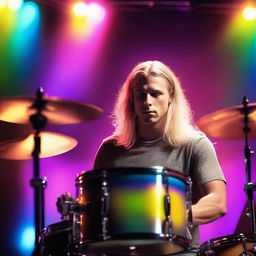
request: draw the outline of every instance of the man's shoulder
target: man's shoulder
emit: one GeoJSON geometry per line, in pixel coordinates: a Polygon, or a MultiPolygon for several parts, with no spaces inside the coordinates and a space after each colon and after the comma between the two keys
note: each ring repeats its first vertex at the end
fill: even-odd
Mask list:
{"type": "Polygon", "coordinates": [[[193,147],[197,145],[202,141],[209,141],[209,140],[205,134],[203,132],[199,131],[194,131],[190,138],[189,138],[187,142],[184,146],[187,147],[193,147]]]}
{"type": "Polygon", "coordinates": [[[100,148],[106,150],[115,150],[119,149],[120,150],[124,148],[123,146],[117,144],[117,139],[113,136],[109,136],[111,137],[108,137],[103,140],[101,145],[100,148]]]}

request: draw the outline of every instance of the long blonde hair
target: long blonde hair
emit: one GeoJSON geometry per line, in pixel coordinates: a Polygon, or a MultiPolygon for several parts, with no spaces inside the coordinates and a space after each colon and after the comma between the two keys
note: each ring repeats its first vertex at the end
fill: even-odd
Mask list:
{"type": "Polygon", "coordinates": [[[128,76],[125,82],[119,92],[112,116],[113,118],[113,124],[115,128],[114,134],[105,140],[114,140],[116,145],[120,145],[129,148],[134,145],[136,138],[136,118],[134,110],[133,101],[132,88],[142,76],[146,78],[151,75],[154,76],[159,76],[165,78],[168,82],[169,86],[169,91],[172,101],[169,106],[167,114],[167,119],[163,136],[168,143],[173,146],[180,146],[187,142],[194,135],[196,130],[192,123],[192,116],[190,107],[186,99],[178,79],[174,73],[166,65],[159,61],[148,61],[137,64],[128,76]]]}

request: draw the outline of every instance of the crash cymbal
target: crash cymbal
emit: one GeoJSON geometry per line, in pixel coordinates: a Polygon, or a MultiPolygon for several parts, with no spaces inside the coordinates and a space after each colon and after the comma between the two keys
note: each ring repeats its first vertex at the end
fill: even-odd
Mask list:
{"type": "MultiPolygon", "coordinates": [[[[73,124],[82,123],[97,119],[102,115],[103,111],[102,109],[96,106],[92,105],[69,100],[65,100],[57,97],[50,97],[46,96],[42,99],[45,101],[45,109],[43,109],[42,113],[47,119],[47,124],[73,124]]],[[[36,96],[17,96],[15,97],[4,97],[0,98],[0,120],[13,123],[26,124],[30,123],[29,117],[36,112],[36,108],[32,107],[36,99],[36,96]]]]}
{"type": "MultiPolygon", "coordinates": [[[[44,131],[40,133],[41,141],[41,152],[38,158],[44,158],[53,156],[61,154],[66,152],[74,148],[77,144],[77,140],[69,136],[57,133],[51,132],[46,132],[44,131]]],[[[28,136],[3,142],[0,143],[0,158],[14,160],[21,160],[32,159],[31,155],[34,148],[34,134],[27,135],[28,136]]]]}
{"type": "Polygon", "coordinates": [[[31,125],[20,124],[5,122],[0,120],[0,142],[6,141],[8,140],[22,138],[32,133],[33,131],[31,125]]]}
{"type": "MultiPolygon", "coordinates": [[[[244,126],[244,120],[243,105],[238,105],[232,107],[226,108],[206,115],[199,119],[197,123],[198,127],[209,136],[217,138],[226,139],[244,139],[245,137],[243,130],[244,126]]],[[[247,138],[252,139],[256,138],[256,103],[248,104],[248,124],[250,131],[247,138]]]]}

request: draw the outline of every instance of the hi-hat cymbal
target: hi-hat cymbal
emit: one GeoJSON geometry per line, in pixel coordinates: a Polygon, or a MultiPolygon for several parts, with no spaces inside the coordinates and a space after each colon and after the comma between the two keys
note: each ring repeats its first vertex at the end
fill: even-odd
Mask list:
{"type": "MultiPolygon", "coordinates": [[[[102,115],[103,111],[102,109],[96,106],[92,105],[69,100],[65,100],[57,97],[50,97],[46,96],[42,98],[45,102],[45,109],[43,109],[42,113],[47,119],[47,124],[74,124],[86,122],[97,119],[102,115]]],[[[29,116],[36,113],[36,109],[32,106],[36,100],[36,96],[17,96],[15,97],[4,97],[0,98],[0,120],[13,123],[26,124],[30,123],[29,116]]]]}
{"type": "MultiPolygon", "coordinates": [[[[198,127],[209,136],[217,138],[226,139],[244,139],[245,135],[243,129],[245,127],[244,120],[245,116],[244,115],[243,105],[238,105],[232,107],[226,108],[206,115],[199,119],[197,123],[198,127]]],[[[256,138],[256,103],[248,104],[248,127],[250,128],[250,132],[248,134],[248,139],[252,139],[256,138]]]]}
{"type": "MultiPolygon", "coordinates": [[[[57,133],[51,132],[46,132],[44,131],[40,133],[41,141],[41,152],[38,158],[44,158],[53,156],[61,154],[66,152],[74,148],[78,144],[77,140],[69,136],[57,133]]],[[[0,143],[0,158],[14,160],[21,160],[32,159],[32,152],[34,148],[34,134],[27,135],[28,136],[3,142],[0,143]]]]}

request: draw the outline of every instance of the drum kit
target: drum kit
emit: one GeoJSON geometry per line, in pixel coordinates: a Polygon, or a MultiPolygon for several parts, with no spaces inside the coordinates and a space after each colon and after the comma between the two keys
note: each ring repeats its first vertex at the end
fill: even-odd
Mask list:
{"type": "MultiPolygon", "coordinates": [[[[54,156],[69,151],[77,145],[77,141],[73,138],[62,134],[44,131],[47,124],[59,125],[84,123],[99,118],[103,112],[99,107],[91,105],[44,95],[43,89],[39,88],[35,96],[0,97],[0,120],[7,122],[31,126],[33,132],[26,136],[0,142],[0,158],[15,160],[33,159],[33,178],[29,181],[34,191],[34,205],[35,247],[32,255],[54,256],[135,255],[171,255],[181,253],[190,249],[192,239],[190,230],[192,226],[191,199],[191,179],[178,172],[161,167],[119,168],[111,168],[82,172],[76,179],[76,186],[77,194],[75,200],[64,200],[60,206],[62,210],[62,221],[45,227],[44,220],[44,191],[47,182],[45,178],[40,178],[40,158],[54,156]]],[[[256,103],[251,104],[244,97],[243,104],[214,112],[203,117],[197,122],[198,127],[209,136],[225,139],[245,139],[245,167],[247,179],[245,190],[250,206],[251,233],[235,234],[208,240],[201,245],[198,255],[205,256],[209,255],[224,256],[243,256],[256,255],[256,228],[253,192],[256,188],[256,184],[251,181],[251,151],[248,140],[256,137],[256,103]]]]}

